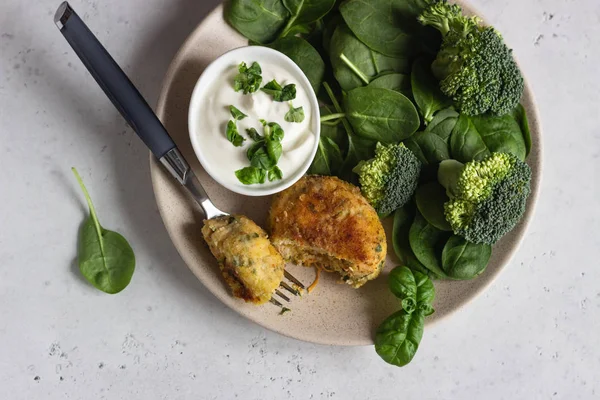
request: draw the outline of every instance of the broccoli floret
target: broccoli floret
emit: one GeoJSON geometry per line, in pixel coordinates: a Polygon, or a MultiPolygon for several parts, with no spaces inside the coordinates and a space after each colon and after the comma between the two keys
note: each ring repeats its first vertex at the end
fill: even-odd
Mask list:
{"type": "Polygon", "coordinates": [[[512,229],[522,217],[526,207],[526,201],[530,193],[531,170],[528,165],[512,154],[504,153],[492,153],[492,155],[481,161],[473,161],[463,164],[455,160],[445,160],[441,162],[438,173],[438,180],[446,189],[450,200],[444,204],[446,219],[451,226],[455,234],[463,236],[468,242],[493,244],[512,229]]]}
{"type": "Polygon", "coordinates": [[[421,168],[421,163],[413,153],[401,143],[397,144],[385,145],[378,143],[375,150],[375,157],[367,161],[362,161],[352,170],[358,174],[362,194],[380,215],[387,215],[406,204],[415,192],[417,185],[421,168]]]}
{"type": "Polygon", "coordinates": [[[440,87],[443,93],[452,98],[462,113],[469,115],[479,115],[489,111],[497,115],[505,115],[512,111],[520,101],[524,88],[523,78],[510,50],[504,43],[500,34],[491,27],[481,26],[479,18],[463,16],[459,6],[449,4],[444,0],[429,0],[430,5],[420,15],[419,20],[422,24],[431,26],[439,30],[443,36],[442,46],[432,66],[433,73],[440,81],[440,87]]]}

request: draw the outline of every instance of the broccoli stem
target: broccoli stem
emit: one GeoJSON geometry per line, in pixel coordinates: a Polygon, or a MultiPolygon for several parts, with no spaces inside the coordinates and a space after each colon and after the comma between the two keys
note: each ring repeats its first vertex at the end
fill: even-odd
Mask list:
{"type": "Polygon", "coordinates": [[[459,178],[464,168],[464,164],[456,160],[448,159],[450,160],[445,160],[440,163],[438,171],[438,180],[441,185],[446,189],[447,195],[451,198],[455,197],[456,190],[456,186],[459,178]]]}
{"type": "Polygon", "coordinates": [[[340,59],[345,63],[347,67],[351,69],[364,83],[368,85],[370,82],[372,80],[359,69],[354,65],[355,64],[344,55],[346,54],[341,53],[340,55],[340,59]]]}

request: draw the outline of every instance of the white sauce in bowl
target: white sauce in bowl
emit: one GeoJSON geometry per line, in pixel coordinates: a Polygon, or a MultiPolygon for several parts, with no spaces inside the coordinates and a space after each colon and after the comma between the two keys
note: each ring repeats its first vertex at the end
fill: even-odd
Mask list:
{"type": "Polygon", "coordinates": [[[263,47],[248,47],[234,50],[222,56],[207,68],[198,82],[192,97],[189,116],[190,137],[195,151],[205,170],[218,182],[229,189],[239,193],[251,195],[265,195],[280,191],[296,182],[306,171],[310,165],[317,149],[320,127],[318,106],[315,94],[307,79],[300,69],[288,58],[279,52],[263,47]],[[271,182],[267,179],[264,184],[244,185],[236,178],[235,171],[251,165],[245,153],[254,142],[245,131],[249,128],[255,128],[262,136],[263,128],[260,119],[278,123],[285,133],[282,143],[283,151],[277,165],[282,171],[283,179],[271,182]],[[242,91],[234,92],[234,78],[238,73],[238,66],[243,61],[249,66],[255,61],[260,64],[262,71],[262,79],[261,88],[274,79],[282,86],[292,83],[296,85],[296,98],[291,101],[294,107],[303,107],[305,118],[299,123],[285,121],[284,117],[290,109],[290,102],[275,102],[272,96],[260,90],[244,95],[242,91]],[[242,147],[236,147],[226,138],[226,128],[228,121],[233,119],[229,109],[231,104],[247,115],[244,119],[237,121],[238,132],[246,139],[242,147]]]}

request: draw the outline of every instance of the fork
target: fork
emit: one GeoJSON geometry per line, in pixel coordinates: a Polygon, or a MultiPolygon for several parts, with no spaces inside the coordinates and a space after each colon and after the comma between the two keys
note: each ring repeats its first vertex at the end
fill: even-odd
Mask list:
{"type": "MultiPolygon", "coordinates": [[[[217,208],[212,202],[189,165],[160,121],[151,108],[127,76],[83,21],[75,12],[71,6],[65,1],[59,7],[54,17],[54,22],[82,62],[117,109],[141,139],[174,178],[187,190],[202,209],[207,219],[229,214],[217,208]]],[[[286,270],[283,276],[301,289],[305,289],[304,285],[286,270]]],[[[280,287],[297,296],[301,294],[299,290],[282,281],[280,287]]],[[[278,295],[283,301],[289,302],[290,298],[277,289],[273,292],[278,295]]],[[[270,302],[279,307],[284,307],[281,303],[272,297],[270,302]]]]}

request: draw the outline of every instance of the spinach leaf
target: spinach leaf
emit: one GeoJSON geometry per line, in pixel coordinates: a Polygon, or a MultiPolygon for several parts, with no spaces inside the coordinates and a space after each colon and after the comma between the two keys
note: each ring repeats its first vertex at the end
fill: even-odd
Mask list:
{"type": "Polygon", "coordinates": [[[296,95],[296,84],[289,84],[283,87],[274,79],[266,84],[261,90],[269,95],[273,96],[273,100],[279,102],[289,101],[295,99],[296,95]]]}
{"type": "Polygon", "coordinates": [[[452,105],[452,100],[441,92],[438,81],[433,75],[431,71],[431,63],[422,58],[414,62],[411,75],[411,83],[413,96],[426,125],[431,122],[436,112],[452,105]]]}
{"type": "Polygon", "coordinates": [[[480,160],[486,157],[492,152],[499,152],[512,153],[520,159],[524,160],[526,151],[524,139],[519,126],[511,115],[500,116],[485,115],[470,117],[461,114],[452,132],[450,143],[452,158],[464,163],[474,160],[480,160]]]}
{"type": "Polygon", "coordinates": [[[283,176],[282,172],[278,166],[276,166],[272,168],[274,169],[269,170],[268,173],[268,180],[270,181],[281,180],[283,176]]]}
{"type": "Polygon", "coordinates": [[[385,72],[407,72],[410,68],[408,60],[401,58],[393,58],[374,51],[360,41],[345,24],[340,24],[335,30],[331,39],[330,46],[330,58],[334,75],[343,90],[348,91],[361,86],[367,85],[376,77],[385,72]]]}
{"type": "MultiPolygon", "coordinates": [[[[276,161],[269,155],[266,145],[265,147],[264,145],[257,148],[254,152],[250,161],[251,166],[259,169],[268,170],[272,168],[276,165],[276,161]]],[[[271,141],[268,143],[275,143],[277,142],[271,141]]]]}
{"type": "Polygon", "coordinates": [[[302,122],[305,118],[305,116],[304,111],[302,106],[295,108],[290,103],[290,109],[286,114],[284,118],[286,122],[293,122],[298,123],[302,122]]]}
{"type": "Polygon", "coordinates": [[[378,355],[385,361],[390,364],[398,366],[405,366],[412,360],[417,351],[423,335],[424,323],[424,313],[419,311],[408,313],[401,309],[384,320],[377,330],[375,337],[375,348],[378,355]]]}
{"type": "Polygon", "coordinates": [[[372,159],[375,154],[375,147],[378,142],[355,135],[351,130],[347,130],[348,149],[347,154],[341,169],[339,176],[342,179],[352,183],[357,183],[357,175],[352,171],[360,161],[372,159]]]}
{"type": "Polygon", "coordinates": [[[265,121],[264,130],[264,136],[268,139],[277,141],[281,141],[284,137],[284,132],[280,125],[279,124],[275,122],[271,122],[267,123],[265,121]]]}
{"type": "Polygon", "coordinates": [[[251,139],[256,142],[262,141],[264,138],[259,134],[255,128],[248,128],[250,129],[246,129],[246,132],[251,139]]]}
{"type": "Polygon", "coordinates": [[[430,132],[417,132],[406,140],[405,139],[404,143],[424,165],[435,165],[442,161],[450,158],[449,149],[448,145],[441,137],[430,132]]]}
{"type": "Polygon", "coordinates": [[[381,88],[393,90],[401,93],[409,98],[412,96],[412,92],[411,88],[410,77],[404,74],[398,73],[391,73],[380,76],[373,80],[369,83],[368,87],[377,88],[381,88]]]}
{"type": "Polygon", "coordinates": [[[417,290],[416,300],[418,309],[425,313],[425,316],[431,315],[434,311],[432,306],[435,298],[435,289],[432,281],[427,275],[422,273],[418,271],[412,271],[414,277],[417,290]]]}
{"type": "Polygon", "coordinates": [[[277,35],[284,27],[290,17],[290,13],[284,5],[281,0],[232,0],[226,3],[224,16],[228,23],[241,33],[245,37],[256,43],[269,43],[276,39],[277,35]]]}
{"type": "Polygon", "coordinates": [[[260,141],[253,143],[247,150],[247,157],[250,162],[258,150],[264,147],[264,140],[260,140],[260,141]]]}
{"type": "Polygon", "coordinates": [[[445,278],[446,274],[442,268],[441,261],[439,256],[443,246],[446,242],[450,234],[440,230],[431,225],[418,213],[417,213],[409,232],[409,240],[411,248],[419,261],[429,270],[440,277],[445,278]]]}
{"type": "Polygon", "coordinates": [[[81,273],[93,286],[102,291],[111,294],[119,293],[130,283],[135,267],[135,255],[131,247],[125,238],[117,232],[104,229],[100,224],[90,196],[77,170],[71,168],[84,194],[90,213],[80,230],[78,250],[78,263],[81,273]]]}
{"type": "Polygon", "coordinates": [[[410,246],[409,239],[409,232],[415,216],[415,208],[414,204],[408,204],[396,210],[394,214],[393,227],[393,233],[392,238],[394,250],[401,262],[412,270],[421,272],[421,273],[430,275],[431,273],[427,268],[420,263],[414,254],[410,246]]]}
{"type": "Polygon", "coordinates": [[[322,135],[319,140],[319,145],[314,159],[307,173],[310,174],[324,175],[333,176],[338,174],[343,163],[342,155],[339,147],[331,138],[322,135]]]}
{"type": "Polygon", "coordinates": [[[485,143],[490,152],[495,152],[512,153],[521,160],[525,160],[526,148],[524,138],[519,125],[510,114],[498,117],[493,115],[482,115],[470,117],[474,127],[485,143]]]}
{"type": "Polygon", "coordinates": [[[525,156],[529,156],[532,146],[532,142],[530,129],[526,111],[522,104],[520,104],[513,110],[512,115],[519,125],[520,126],[524,141],[526,151],[525,156]]]}
{"type": "Polygon", "coordinates": [[[305,74],[310,82],[313,89],[317,94],[321,86],[325,72],[325,64],[318,51],[312,45],[302,38],[293,36],[289,36],[284,38],[279,39],[267,46],[283,53],[296,63],[305,74]]]}
{"type": "Polygon", "coordinates": [[[341,16],[338,12],[331,12],[326,18],[321,36],[321,45],[322,49],[326,54],[330,54],[330,45],[332,37],[339,24],[344,22],[341,16]]]}
{"type": "Polygon", "coordinates": [[[423,30],[417,19],[423,8],[420,0],[348,0],[340,5],[340,11],[345,21],[354,34],[364,43],[374,50],[392,57],[409,57],[419,48],[418,39],[412,34],[423,30]]]}
{"type": "Polygon", "coordinates": [[[440,137],[448,144],[450,139],[451,134],[458,119],[459,115],[452,107],[450,107],[436,113],[431,122],[426,126],[425,132],[430,132],[440,137]]]}
{"type": "Polygon", "coordinates": [[[285,27],[280,35],[281,37],[286,36],[292,33],[294,28],[300,26],[305,26],[320,19],[328,13],[333,7],[335,3],[335,0],[282,0],[282,2],[291,15],[285,27]]]}
{"type": "MultiPolygon", "coordinates": [[[[354,167],[361,161],[370,159],[374,157],[374,152],[377,142],[372,140],[359,137],[353,131],[347,119],[348,118],[341,118],[341,122],[346,133],[348,144],[347,154],[338,176],[342,179],[352,183],[358,184],[357,176],[353,171],[354,167]]],[[[328,83],[324,81],[323,86],[327,94],[333,105],[334,109],[337,113],[343,113],[341,106],[328,83]]]]}
{"type": "MultiPolygon", "coordinates": [[[[341,122],[341,120],[337,120],[335,124],[321,124],[321,136],[325,136],[333,140],[338,146],[343,154],[347,151],[348,143],[347,135],[341,122]]],[[[332,108],[328,105],[324,105],[320,107],[320,112],[321,116],[325,116],[333,114],[332,108]]]]}
{"type": "Polygon", "coordinates": [[[420,122],[418,114],[412,102],[402,94],[388,89],[362,87],[354,89],[348,93],[344,100],[347,118],[354,129],[357,135],[387,144],[396,143],[409,137],[418,129],[420,122]]]}
{"type": "Polygon", "coordinates": [[[276,164],[281,156],[282,152],[282,145],[280,141],[276,140],[268,139],[266,142],[266,147],[267,153],[272,161],[276,164]]]}
{"type": "Polygon", "coordinates": [[[442,254],[442,266],[445,272],[450,278],[462,280],[466,280],[471,279],[481,274],[486,268],[492,252],[492,246],[485,244],[476,244],[468,242],[460,236],[452,235],[444,247],[442,254]]]}
{"type": "Polygon", "coordinates": [[[242,62],[238,68],[238,73],[234,79],[234,89],[236,92],[243,91],[243,94],[247,94],[256,92],[259,88],[262,81],[262,71],[260,65],[256,62],[252,63],[251,67],[247,67],[246,63],[242,62]]]}
{"type": "Polygon", "coordinates": [[[461,114],[458,119],[452,132],[450,139],[450,146],[452,158],[464,163],[474,160],[482,160],[491,154],[485,143],[477,131],[469,117],[461,114]]]}
{"type": "Polygon", "coordinates": [[[238,147],[242,146],[245,139],[239,133],[235,121],[231,120],[227,123],[226,130],[226,136],[229,141],[235,146],[238,147]]]}
{"type": "Polygon", "coordinates": [[[246,185],[257,184],[261,184],[265,182],[266,174],[265,170],[257,167],[249,166],[251,167],[246,167],[235,171],[236,176],[240,182],[246,185]]]}
{"type": "Polygon", "coordinates": [[[408,267],[400,266],[391,271],[388,284],[393,294],[401,300],[402,309],[384,320],[377,330],[375,340],[375,347],[377,352],[384,361],[397,366],[403,366],[409,363],[415,355],[423,335],[424,317],[434,312],[432,305],[435,297],[435,289],[431,280],[428,276],[417,271],[411,271],[408,267]]]}
{"type": "Polygon", "coordinates": [[[444,205],[449,199],[443,186],[436,181],[427,183],[416,189],[415,200],[419,211],[428,223],[432,225],[436,228],[443,231],[451,231],[451,228],[445,217],[444,205]]]}
{"type": "Polygon", "coordinates": [[[402,308],[406,313],[411,313],[417,309],[417,286],[415,281],[415,277],[412,272],[408,267],[396,267],[389,273],[388,284],[389,288],[392,293],[401,300],[402,308]]]}
{"type": "Polygon", "coordinates": [[[242,112],[234,106],[230,104],[229,109],[232,116],[235,120],[241,120],[247,117],[247,115],[242,112]]]}

